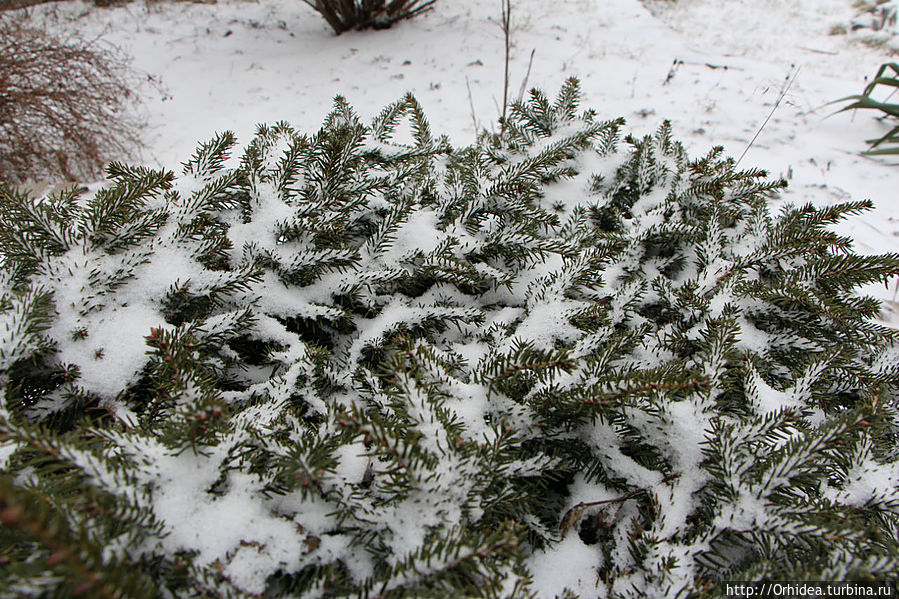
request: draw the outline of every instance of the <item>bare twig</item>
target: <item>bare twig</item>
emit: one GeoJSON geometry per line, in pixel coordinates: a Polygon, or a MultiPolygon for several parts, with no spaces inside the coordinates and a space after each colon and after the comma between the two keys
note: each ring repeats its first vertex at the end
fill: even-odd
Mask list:
{"type": "Polygon", "coordinates": [[[500,120],[501,134],[505,131],[508,102],[509,81],[511,53],[511,0],[501,0],[502,4],[502,8],[501,21],[500,25],[504,35],[504,74],[503,95],[502,110],[500,120]]]}
{"type": "Polygon", "coordinates": [[[468,94],[468,98],[470,106],[471,116],[475,133],[477,134],[479,130],[479,127],[476,115],[476,113],[469,79],[466,75],[466,83],[468,94]]]}
{"type": "Polygon", "coordinates": [[[684,61],[677,58],[675,58],[669,71],[662,85],[668,85],[673,79],[680,65],[684,64],[684,61]]]}
{"type": "Polygon", "coordinates": [[[838,56],[840,53],[831,51],[808,47],[802,46],[797,46],[798,48],[809,52],[826,55],[831,56],[838,56]]]}
{"type": "Polygon", "coordinates": [[[734,166],[738,166],[770,120],[784,98],[795,81],[801,69],[801,65],[793,72],[792,77],[788,77],[787,82],[784,86],[779,96],[771,110],[753,137],[736,162],[734,166]]]}
{"type": "MultiPolygon", "coordinates": [[[[647,492],[647,489],[639,488],[615,498],[590,502],[580,502],[568,510],[563,517],[560,526],[563,539],[567,533],[580,519],[588,508],[607,504],[623,502],[647,492]]],[[[680,477],[682,473],[673,473],[666,476],[661,480],[661,484],[664,484],[680,477]]]]}
{"type": "Polygon", "coordinates": [[[139,124],[125,108],[134,99],[129,89],[134,81],[126,60],[113,49],[102,48],[96,41],[80,39],[69,34],[64,39],[40,26],[28,23],[21,15],[0,14],[0,159],[0,179],[18,182],[40,178],[73,181],[97,176],[108,159],[132,157],[139,147],[139,124]]]}

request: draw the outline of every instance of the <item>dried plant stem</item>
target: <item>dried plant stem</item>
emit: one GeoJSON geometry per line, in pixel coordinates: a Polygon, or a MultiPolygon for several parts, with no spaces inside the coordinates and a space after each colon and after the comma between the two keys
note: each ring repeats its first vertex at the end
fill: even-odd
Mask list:
{"type": "Polygon", "coordinates": [[[466,75],[466,85],[468,94],[468,98],[470,107],[470,111],[474,130],[476,134],[479,132],[479,125],[477,119],[473,98],[470,82],[469,78],[466,75]]]}
{"type": "Polygon", "coordinates": [[[736,162],[734,166],[738,166],[749,150],[753,145],[768,123],[797,78],[802,66],[799,66],[794,72],[791,77],[788,77],[787,81],[780,93],[780,94],[771,110],[736,162]]]}
{"type": "Polygon", "coordinates": [[[504,36],[504,74],[502,110],[500,120],[500,128],[501,134],[505,131],[508,103],[509,80],[510,74],[511,46],[511,0],[501,0],[502,4],[501,21],[500,25],[504,36]]]}
{"type": "MultiPolygon", "coordinates": [[[[561,521],[560,526],[563,539],[568,532],[581,518],[586,510],[591,507],[608,504],[623,502],[648,492],[647,489],[639,488],[611,499],[588,502],[580,502],[568,510],[564,515],[561,521]]],[[[662,478],[661,484],[667,483],[680,477],[682,473],[671,473],[662,478]]]]}

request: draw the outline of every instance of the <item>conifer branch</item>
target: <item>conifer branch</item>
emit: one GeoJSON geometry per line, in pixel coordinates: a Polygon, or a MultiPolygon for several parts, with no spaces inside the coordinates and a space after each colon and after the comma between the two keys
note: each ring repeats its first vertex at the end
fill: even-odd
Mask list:
{"type": "MultiPolygon", "coordinates": [[[[25,531],[51,552],[46,563],[50,568],[63,563],[77,576],[71,591],[74,596],[88,594],[106,599],[123,599],[125,588],[112,586],[123,583],[117,568],[125,568],[120,564],[104,562],[96,547],[91,546],[91,540],[87,534],[74,532],[79,538],[73,538],[69,530],[69,524],[38,495],[16,487],[4,474],[0,479],[0,520],[5,527],[17,527],[25,531]],[[99,572],[113,572],[113,580],[106,580],[99,572]]],[[[133,578],[129,584],[129,597],[151,597],[155,595],[154,585],[150,581],[133,578]]]]}
{"type": "Polygon", "coordinates": [[[521,372],[529,371],[556,370],[570,370],[574,365],[574,360],[548,360],[515,365],[500,372],[493,377],[490,381],[491,385],[495,384],[500,381],[521,372]]]}
{"type": "Polygon", "coordinates": [[[633,395],[638,395],[649,392],[660,391],[671,391],[690,390],[706,388],[711,384],[706,378],[686,381],[678,382],[661,382],[651,383],[629,387],[610,392],[604,392],[601,397],[592,397],[584,400],[584,404],[599,404],[605,406],[611,405],[614,400],[633,395]]]}

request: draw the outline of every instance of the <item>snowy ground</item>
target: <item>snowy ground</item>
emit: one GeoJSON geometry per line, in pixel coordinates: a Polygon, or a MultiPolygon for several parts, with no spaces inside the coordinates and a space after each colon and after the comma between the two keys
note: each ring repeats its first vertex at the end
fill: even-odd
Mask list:
{"type": "MultiPolygon", "coordinates": [[[[861,91],[866,77],[891,58],[886,45],[879,48],[860,43],[858,35],[830,35],[836,25],[847,24],[856,13],[848,0],[513,0],[512,96],[517,96],[533,49],[533,63],[527,84],[554,92],[569,75],[581,77],[586,103],[604,117],[625,116],[636,134],[648,133],[668,118],[694,157],[722,144],[730,155],[741,156],[782,95],[783,99],[739,166],[763,168],[790,179],[791,188],[780,201],[826,203],[852,198],[873,200],[879,208],[841,227],[863,252],[892,252],[899,246],[899,210],[888,178],[896,173],[895,160],[862,158],[865,141],[888,130],[872,113],[831,115],[836,109],[827,102],[861,91]]],[[[491,128],[502,96],[503,42],[499,25],[500,0],[439,0],[433,12],[384,32],[352,32],[336,38],[322,19],[300,0],[220,0],[217,5],[184,3],[134,3],[112,9],[96,9],[77,2],[39,7],[34,13],[52,17],[58,27],[70,27],[118,46],[134,56],[134,66],[163,85],[143,89],[147,119],[145,162],[174,168],[191,154],[197,141],[229,128],[247,142],[258,123],[286,120],[304,130],[316,130],[336,94],[345,95],[365,119],[411,89],[429,112],[433,129],[447,133],[457,145],[474,139],[475,126],[491,128]]],[[[869,290],[886,302],[886,319],[899,323],[899,310],[893,285],[869,290]]]]}

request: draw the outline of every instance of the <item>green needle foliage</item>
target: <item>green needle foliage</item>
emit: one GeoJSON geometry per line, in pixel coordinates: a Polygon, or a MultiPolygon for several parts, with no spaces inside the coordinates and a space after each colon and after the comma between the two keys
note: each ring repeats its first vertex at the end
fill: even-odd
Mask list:
{"type": "MultiPolygon", "coordinates": [[[[867,85],[861,94],[844,98],[838,101],[851,101],[851,103],[840,110],[871,109],[882,112],[885,117],[899,118],[899,103],[893,103],[877,100],[872,97],[873,93],[880,88],[899,88],[899,63],[884,63],[879,69],[873,80],[867,85]],[[888,71],[892,71],[892,75],[887,75],[888,71]]],[[[871,145],[871,149],[865,152],[866,155],[892,155],[899,154],[899,126],[896,126],[880,138],[866,141],[871,145]]]]}
{"type": "Polygon", "coordinates": [[[727,581],[895,579],[899,571],[899,474],[896,334],[874,322],[879,304],[853,290],[899,274],[899,256],[858,256],[831,225],[871,206],[859,201],[822,208],[786,205],[772,214],[769,199],[785,185],[758,171],[739,171],[720,149],[691,160],[666,125],[646,138],[622,137],[623,120],[603,121],[579,109],[578,81],[570,79],[554,101],[537,91],[510,112],[504,131],[459,150],[434,133],[411,95],[388,107],[366,127],[340,97],[319,132],[304,136],[283,123],[262,127],[239,157],[228,132],[201,146],[179,174],[112,163],[107,186],[87,198],[70,191],[39,199],[2,187],[0,309],[0,595],[131,597],[713,597],[727,581]]]}

